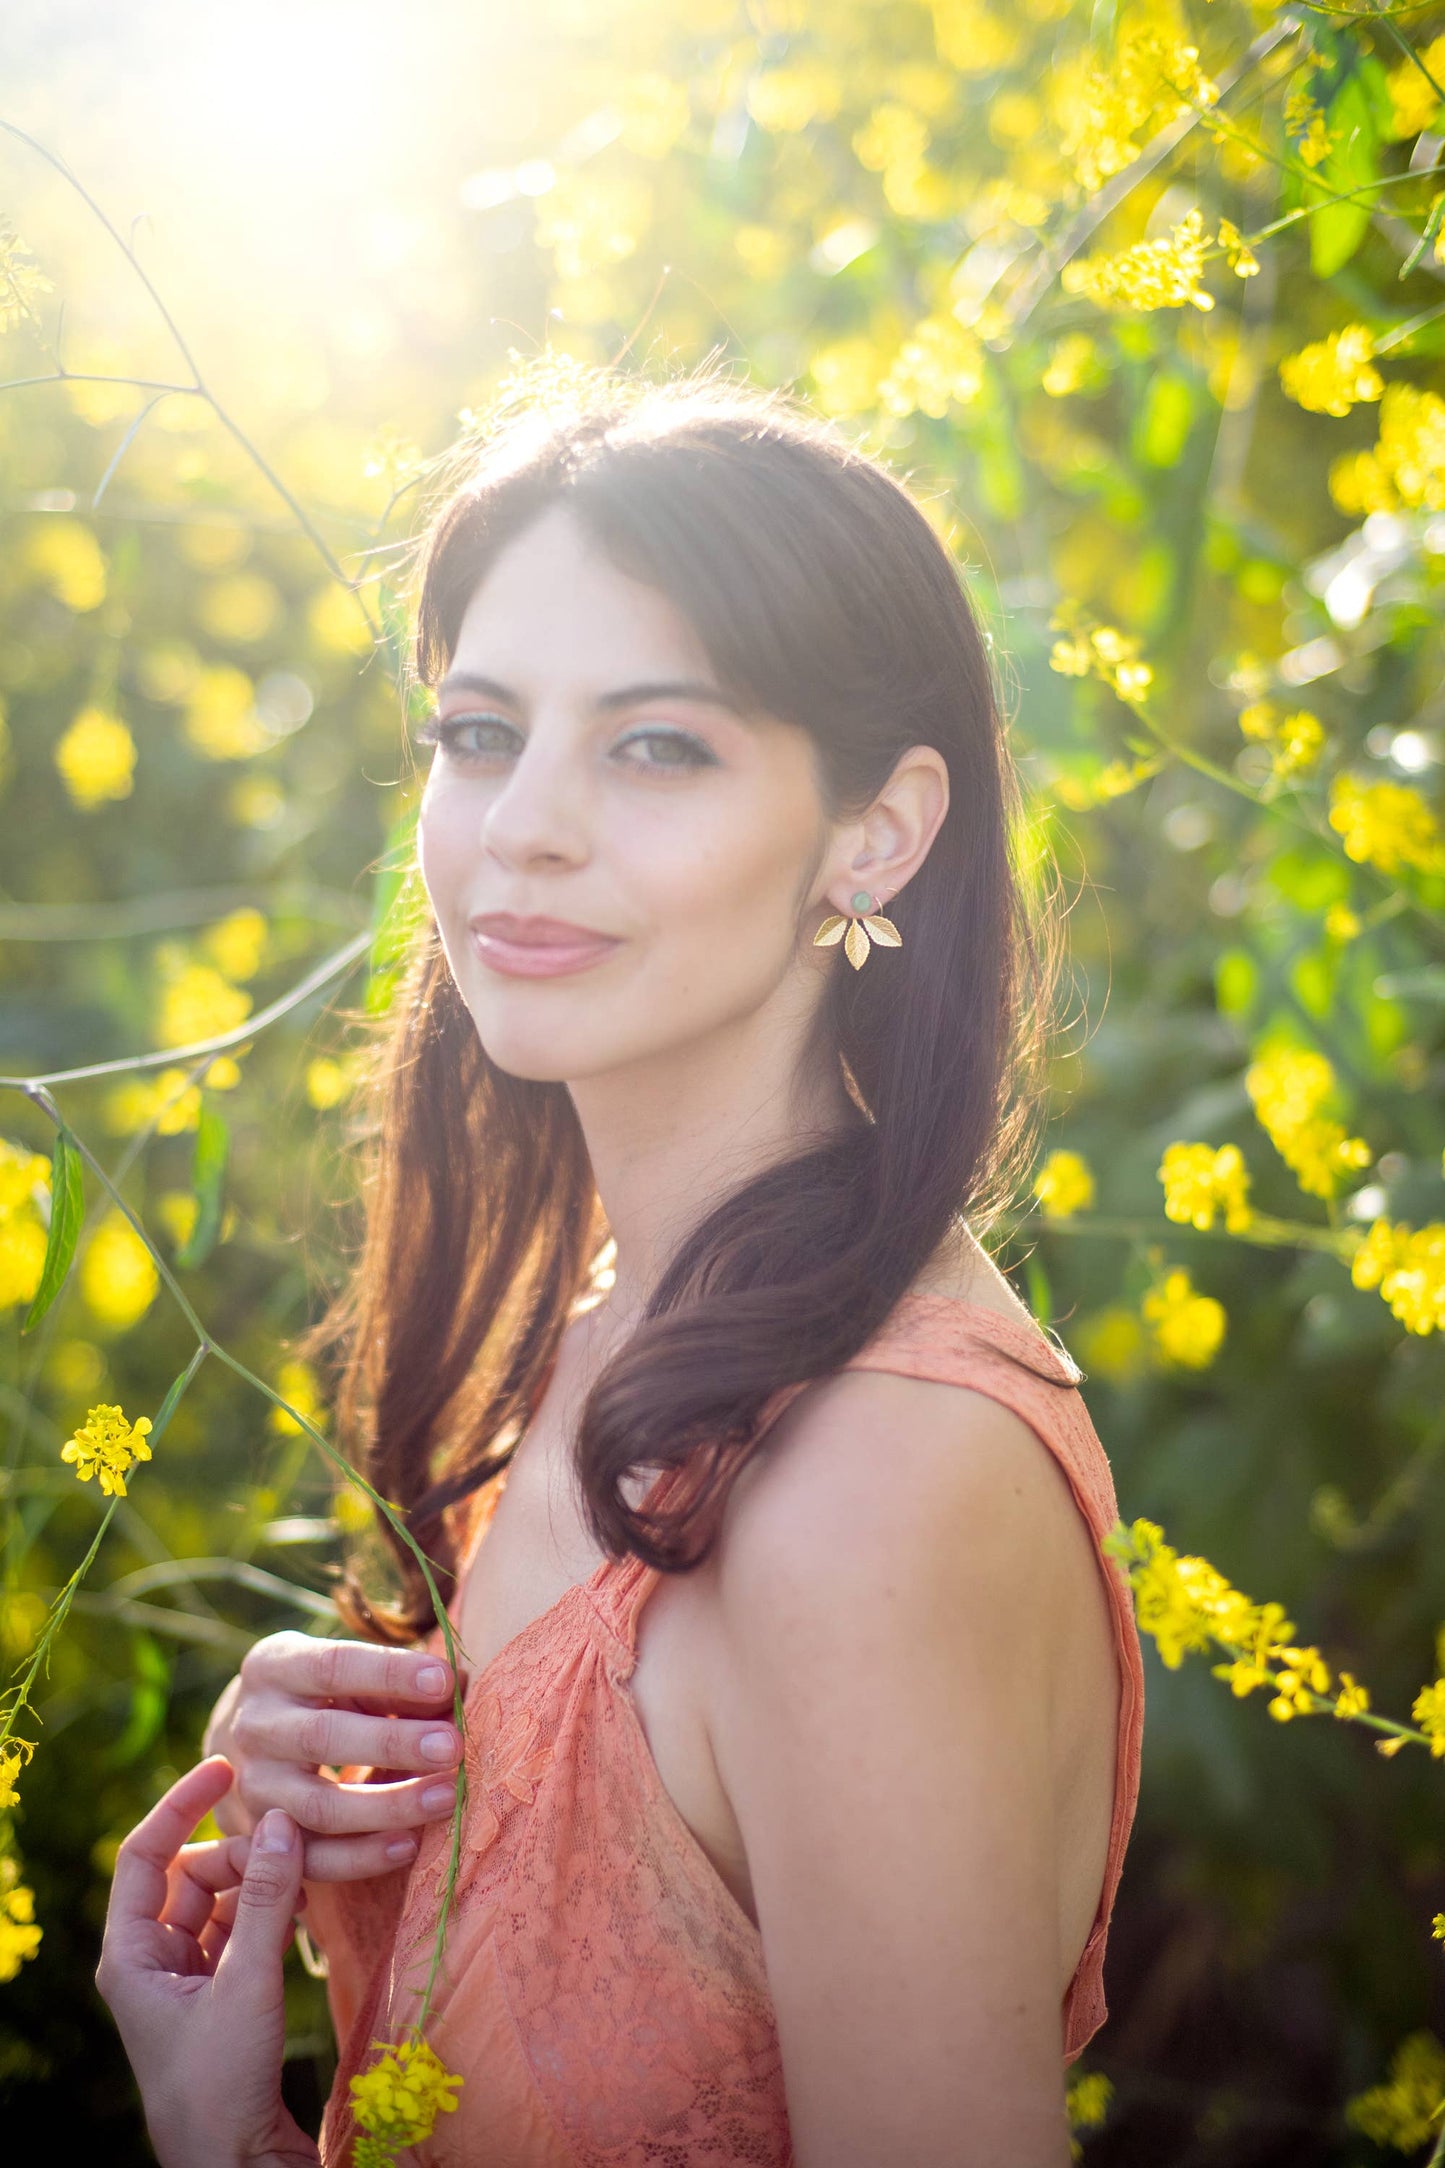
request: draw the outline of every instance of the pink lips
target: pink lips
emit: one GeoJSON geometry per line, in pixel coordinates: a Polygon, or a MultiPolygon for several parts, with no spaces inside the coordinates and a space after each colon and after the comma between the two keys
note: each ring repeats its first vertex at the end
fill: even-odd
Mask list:
{"type": "Polygon", "coordinates": [[[561,975],[590,967],[621,944],[617,939],[571,923],[545,917],[520,917],[508,913],[480,914],[469,921],[469,929],[482,962],[507,975],[533,977],[561,975]]]}

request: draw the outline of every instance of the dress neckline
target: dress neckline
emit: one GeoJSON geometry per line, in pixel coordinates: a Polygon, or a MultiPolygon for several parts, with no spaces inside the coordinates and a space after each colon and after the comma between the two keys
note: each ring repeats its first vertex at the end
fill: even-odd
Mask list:
{"type": "MultiPolygon", "coordinates": [[[[505,1642],[484,1665],[471,1671],[463,1691],[464,1702],[470,1702],[501,1664],[525,1642],[551,1625],[564,1606],[581,1599],[593,1604],[612,1576],[631,1573],[638,1578],[656,1571],[630,1555],[620,1560],[603,1557],[588,1576],[567,1585],[554,1599],[505,1642]]],[[[904,1292],[875,1333],[856,1352],[857,1356],[887,1336],[908,1306],[936,1306],[953,1312],[970,1311],[1007,1335],[1036,1347],[1040,1341],[1063,1360],[1072,1374],[1078,1374],[1071,1360],[1042,1326],[1026,1314],[1017,1317],[971,1298],[938,1291],[910,1289],[904,1292]]],[[[458,1632],[452,1612],[485,1533],[484,1526],[468,1544],[447,1616],[454,1635],[458,1632]]],[[[663,1469],[645,1492],[642,1504],[653,1503],[679,1469],[663,1469]]],[[[466,1655],[457,1636],[458,1654],[466,1655]]],[[[855,1357],[840,1368],[851,1368],[855,1357]]]]}

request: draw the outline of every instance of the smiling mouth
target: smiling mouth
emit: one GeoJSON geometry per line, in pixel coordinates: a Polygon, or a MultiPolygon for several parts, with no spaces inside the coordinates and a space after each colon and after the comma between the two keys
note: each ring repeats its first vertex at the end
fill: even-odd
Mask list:
{"type": "Polygon", "coordinates": [[[483,964],[505,975],[538,978],[568,974],[595,965],[622,945],[619,939],[554,920],[523,920],[497,914],[472,920],[468,928],[476,951],[483,964]]]}

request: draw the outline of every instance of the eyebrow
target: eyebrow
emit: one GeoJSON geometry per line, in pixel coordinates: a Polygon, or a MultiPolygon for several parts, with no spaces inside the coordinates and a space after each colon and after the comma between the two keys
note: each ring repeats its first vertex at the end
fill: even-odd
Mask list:
{"type": "MultiPolygon", "coordinates": [[[[684,700],[709,704],[746,720],[746,711],[720,687],[706,681],[678,679],[672,680],[641,681],[613,689],[598,696],[596,705],[606,711],[613,711],[659,699],[684,700]]],[[[448,674],[437,686],[437,696],[456,691],[472,691],[513,706],[522,704],[516,692],[499,681],[477,673],[463,671],[448,674]]]]}

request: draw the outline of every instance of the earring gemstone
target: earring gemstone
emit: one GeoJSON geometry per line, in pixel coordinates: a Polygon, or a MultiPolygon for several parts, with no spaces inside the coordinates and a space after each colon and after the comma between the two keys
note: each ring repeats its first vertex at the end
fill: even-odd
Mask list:
{"type": "Polygon", "coordinates": [[[873,898],[870,892],[860,891],[854,892],[850,900],[850,907],[857,912],[867,912],[873,904],[873,898]]]}

